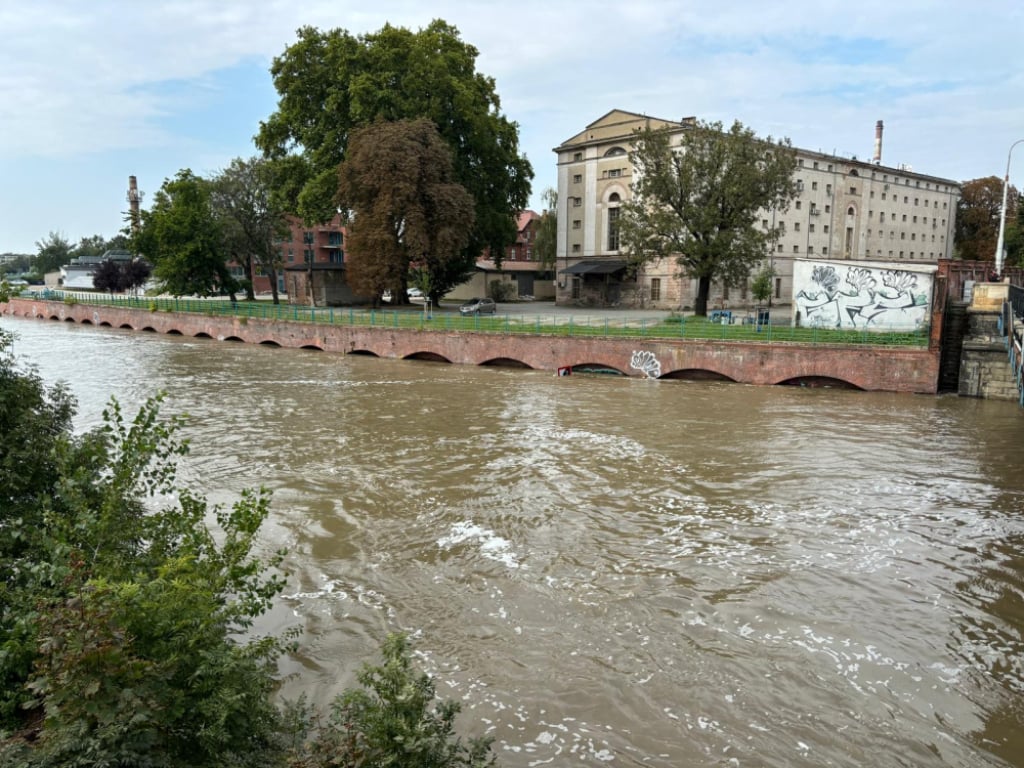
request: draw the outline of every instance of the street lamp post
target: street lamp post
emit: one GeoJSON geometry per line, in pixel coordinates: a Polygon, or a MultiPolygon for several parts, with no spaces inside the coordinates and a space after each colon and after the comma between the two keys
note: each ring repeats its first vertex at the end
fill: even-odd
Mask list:
{"type": "Polygon", "coordinates": [[[1010,165],[1013,148],[1019,144],[1024,143],[1024,139],[1020,139],[1011,144],[1008,154],[1006,173],[1005,172],[1000,217],[1000,222],[995,257],[995,270],[998,276],[1002,277],[1005,225],[1010,165]]]}

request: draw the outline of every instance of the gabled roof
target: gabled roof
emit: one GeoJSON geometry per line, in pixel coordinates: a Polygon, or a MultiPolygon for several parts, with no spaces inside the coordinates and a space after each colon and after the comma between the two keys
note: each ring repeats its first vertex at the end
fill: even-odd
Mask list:
{"type": "Polygon", "coordinates": [[[539,214],[531,210],[527,209],[518,214],[516,224],[518,233],[524,231],[529,225],[531,221],[538,220],[541,218],[539,214]]]}
{"type": "Polygon", "coordinates": [[[583,131],[568,139],[553,150],[557,152],[566,148],[596,142],[605,142],[619,138],[627,141],[636,130],[644,128],[662,128],[666,127],[679,128],[694,122],[695,118],[690,117],[677,121],[673,121],[618,109],[613,109],[587,126],[583,131]]]}

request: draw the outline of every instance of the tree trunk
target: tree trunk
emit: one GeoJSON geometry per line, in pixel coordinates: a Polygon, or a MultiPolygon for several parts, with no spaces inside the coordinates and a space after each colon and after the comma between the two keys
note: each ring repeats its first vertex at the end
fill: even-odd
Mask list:
{"type": "Polygon", "coordinates": [[[269,270],[269,275],[271,286],[273,302],[274,305],[279,305],[280,303],[278,288],[277,272],[276,268],[272,267],[269,270]]]}
{"type": "Polygon", "coordinates": [[[244,266],[247,277],[245,284],[246,299],[250,302],[255,302],[253,261],[251,256],[244,259],[244,266]]]}
{"type": "Polygon", "coordinates": [[[707,316],[707,307],[711,284],[711,280],[709,276],[700,276],[698,279],[698,291],[695,300],[695,314],[699,316],[707,316]]]}

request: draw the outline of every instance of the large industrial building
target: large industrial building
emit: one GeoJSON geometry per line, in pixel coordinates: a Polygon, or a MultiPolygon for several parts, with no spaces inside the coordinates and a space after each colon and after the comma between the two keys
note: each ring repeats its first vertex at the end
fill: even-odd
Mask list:
{"type": "MultiPolygon", "coordinates": [[[[765,256],[765,264],[774,270],[773,300],[788,304],[793,294],[794,259],[853,260],[920,267],[952,256],[954,220],[961,187],[956,181],[921,174],[905,166],[889,167],[882,164],[882,122],[876,124],[874,158],[866,161],[796,148],[798,193],[786,211],[761,211],[763,227],[782,222],[785,234],[765,256]]],[[[696,124],[693,118],[671,121],[614,109],[556,148],[558,168],[558,228],[556,298],[559,303],[602,304],[674,309],[692,308],[697,281],[683,276],[674,258],[646,265],[634,276],[626,267],[626,255],[620,248],[617,223],[621,205],[630,199],[632,170],[629,157],[636,131],[646,128],[664,128],[681,133],[696,124]]],[[[708,307],[740,307],[751,304],[749,283],[740,286],[713,285],[708,307]]]]}

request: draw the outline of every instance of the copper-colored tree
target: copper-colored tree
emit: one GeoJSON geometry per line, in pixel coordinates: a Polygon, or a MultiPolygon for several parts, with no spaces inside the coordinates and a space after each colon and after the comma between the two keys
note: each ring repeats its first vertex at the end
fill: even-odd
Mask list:
{"type": "Polygon", "coordinates": [[[419,267],[428,276],[428,294],[436,302],[440,295],[469,276],[463,273],[458,253],[468,244],[474,221],[473,199],[453,178],[451,151],[427,118],[394,122],[379,122],[353,131],[346,158],[339,168],[338,204],[348,215],[347,278],[355,293],[379,297],[384,290],[405,292],[410,265],[419,267]],[[453,265],[460,265],[453,273],[453,265]]]}
{"type": "MultiPolygon", "coordinates": [[[[994,260],[998,234],[1003,186],[1003,182],[999,177],[991,176],[967,181],[962,186],[955,224],[955,244],[959,257],[966,260],[994,260]]],[[[1014,221],[1018,192],[1011,187],[1007,199],[1007,223],[1014,221]]]]}

